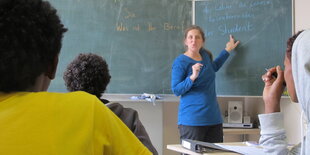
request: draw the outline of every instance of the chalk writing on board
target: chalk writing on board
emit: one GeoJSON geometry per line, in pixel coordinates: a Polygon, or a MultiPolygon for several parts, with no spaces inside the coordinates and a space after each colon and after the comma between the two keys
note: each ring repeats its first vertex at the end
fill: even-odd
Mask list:
{"type": "Polygon", "coordinates": [[[153,26],[152,23],[148,23],[148,31],[152,31],[156,30],[156,27],[153,26]]]}
{"type": "Polygon", "coordinates": [[[219,11],[232,10],[238,8],[245,8],[250,9],[256,7],[260,7],[265,6],[272,5],[272,2],[269,0],[263,0],[261,1],[253,1],[241,2],[237,2],[233,4],[218,3],[217,5],[212,8],[211,8],[207,10],[206,9],[206,13],[219,11]]]}
{"type": "Polygon", "coordinates": [[[149,22],[142,24],[135,24],[137,25],[128,24],[128,25],[124,22],[120,22],[116,24],[116,31],[120,32],[131,31],[140,31],[144,30],[149,32],[158,30],[161,31],[163,30],[166,31],[183,30],[184,26],[185,25],[178,25],[167,22],[160,24],[155,24],[151,22],[149,22]]]}
{"type": "Polygon", "coordinates": [[[218,29],[221,33],[221,35],[227,35],[232,34],[238,32],[247,32],[252,31],[254,30],[253,26],[254,27],[252,23],[251,22],[248,22],[244,23],[237,23],[233,25],[228,26],[227,24],[222,24],[218,26],[218,29]]]}
{"type": "Polygon", "coordinates": [[[237,39],[241,41],[236,50],[231,55],[216,75],[216,90],[219,95],[261,95],[263,88],[263,83],[260,78],[263,73],[261,68],[274,66],[283,64],[284,54],[286,46],[286,40],[291,36],[292,28],[292,13],[292,0],[212,0],[208,1],[197,1],[195,6],[196,24],[202,27],[206,36],[205,48],[209,49],[216,57],[224,47],[230,33],[237,39]]]}
{"type": "Polygon", "coordinates": [[[244,19],[253,19],[255,17],[253,13],[248,12],[244,12],[240,14],[231,14],[225,13],[225,15],[219,16],[208,16],[208,21],[214,23],[214,22],[218,22],[228,20],[244,19]]]}
{"type": "MultiPolygon", "coordinates": [[[[174,25],[170,23],[166,22],[165,24],[164,22],[164,29],[165,31],[174,30],[183,30],[184,29],[184,25],[183,24],[181,25],[174,25]]],[[[182,23],[184,23],[183,21],[182,23]]]]}
{"type": "Polygon", "coordinates": [[[205,13],[205,17],[206,21],[215,25],[217,25],[215,29],[207,29],[206,32],[206,36],[209,37],[216,35],[221,35],[223,36],[228,35],[233,33],[248,32],[254,31],[256,30],[256,26],[253,22],[261,10],[262,12],[261,7],[267,8],[274,4],[270,1],[235,1],[233,2],[227,3],[221,2],[205,6],[204,10],[202,11],[205,13]],[[232,23],[228,23],[231,21],[237,21],[239,22],[232,23]],[[237,12],[234,10],[238,9],[239,11],[237,12]]]}
{"type": "MultiPolygon", "coordinates": [[[[112,79],[106,93],[141,93],[146,92],[158,94],[171,93],[170,86],[170,75],[172,60],[184,51],[182,43],[183,31],[191,22],[192,1],[182,0],[48,0],[55,6],[64,24],[69,30],[65,35],[56,78],[49,87],[49,91],[66,91],[62,76],[67,64],[80,52],[93,52],[106,58],[111,72],[112,79]]],[[[196,24],[203,28],[206,36],[206,47],[216,56],[224,47],[229,38],[227,33],[233,32],[234,37],[241,41],[236,52],[232,52],[228,60],[217,74],[217,91],[219,95],[260,95],[263,88],[263,83],[260,78],[264,68],[282,64],[284,57],[286,39],[291,36],[292,18],[291,14],[292,0],[210,0],[208,1],[196,1],[196,24]]]]}
{"type": "Polygon", "coordinates": [[[136,17],[136,14],[130,11],[126,8],[124,9],[127,15],[124,16],[125,19],[134,18],[136,17]]]}
{"type": "Polygon", "coordinates": [[[49,91],[66,91],[62,76],[67,64],[79,53],[91,52],[102,56],[107,60],[112,78],[108,86],[106,93],[141,93],[145,92],[157,94],[171,93],[170,86],[170,72],[173,59],[183,51],[182,39],[184,27],[190,25],[191,19],[191,2],[186,0],[48,0],[55,6],[64,24],[69,30],[64,37],[62,51],[60,57],[60,61],[59,68],[56,74],[56,78],[49,88],[49,91]]]}
{"type": "Polygon", "coordinates": [[[119,20],[116,24],[116,26],[115,30],[119,32],[139,31],[144,31],[148,32],[157,31],[179,31],[184,29],[184,21],[178,24],[174,24],[168,21],[166,22],[161,23],[161,22],[156,23],[149,21],[143,21],[143,23],[135,22],[133,20],[141,18],[141,15],[138,14],[134,11],[127,9],[129,8],[125,8],[121,10],[122,17],[121,15],[121,19],[123,20],[119,20]]]}

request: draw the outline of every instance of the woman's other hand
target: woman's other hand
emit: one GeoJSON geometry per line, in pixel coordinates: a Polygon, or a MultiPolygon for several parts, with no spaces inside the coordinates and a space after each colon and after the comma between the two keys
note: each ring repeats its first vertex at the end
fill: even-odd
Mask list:
{"type": "Polygon", "coordinates": [[[201,69],[203,65],[201,63],[197,63],[193,65],[192,68],[192,75],[190,77],[191,80],[194,81],[195,81],[195,80],[198,76],[201,69]]]}

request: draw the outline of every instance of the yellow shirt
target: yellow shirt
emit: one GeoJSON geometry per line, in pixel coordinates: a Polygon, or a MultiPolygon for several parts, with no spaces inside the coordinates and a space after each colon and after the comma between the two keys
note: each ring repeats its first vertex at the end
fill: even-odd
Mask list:
{"type": "Polygon", "coordinates": [[[121,121],[121,120],[94,96],[88,94],[83,92],[63,93],[39,92],[35,93],[31,92],[20,92],[18,93],[12,93],[8,94],[0,93],[0,155],[78,155],[116,155],[120,154],[124,155],[132,154],[137,155],[151,154],[148,150],[121,121]]]}

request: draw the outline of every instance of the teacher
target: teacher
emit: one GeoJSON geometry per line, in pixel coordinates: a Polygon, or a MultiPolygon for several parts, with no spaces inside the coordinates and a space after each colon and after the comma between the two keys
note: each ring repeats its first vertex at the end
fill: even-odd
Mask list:
{"type": "Polygon", "coordinates": [[[172,66],[172,77],[171,86],[173,93],[177,96],[181,96],[178,114],[178,126],[180,134],[180,139],[189,139],[207,142],[223,142],[223,130],[222,124],[223,122],[219,106],[217,102],[215,87],[215,74],[229,57],[229,53],[239,44],[239,41],[236,42],[231,34],[225,48],[214,61],[210,52],[203,48],[205,38],[203,30],[198,26],[193,25],[185,30],[184,39],[184,43],[187,50],[175,59],[172,66]]]}

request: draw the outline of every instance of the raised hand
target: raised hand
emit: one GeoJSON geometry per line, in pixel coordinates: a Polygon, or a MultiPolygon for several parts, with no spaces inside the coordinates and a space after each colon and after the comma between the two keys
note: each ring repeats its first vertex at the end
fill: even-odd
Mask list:
{"type": "Polygon", "coordinates": [[[265,103],[265,113],[281,112],[280,111],[280,99],[282,94],[284,90],[284,84],[283,86],[284,80],[284,76],[283,71],[282,71],[280,66],[279,66],[269,69],[262,77],[263,82],[264,80],[265,86],[263,92],[263,99],[265,103]],[[277,73],[277,77],[274,76],[273,73],[277,73]]]}
{"type": "Polygon", "coordinates": [[[239,41],[236,41],[236,43],[232,35],[230,35],[230,40],[227,42],[225,50],[229,52],[230,52],[234,49],[236,48],[239,43],[239,41]]]}

